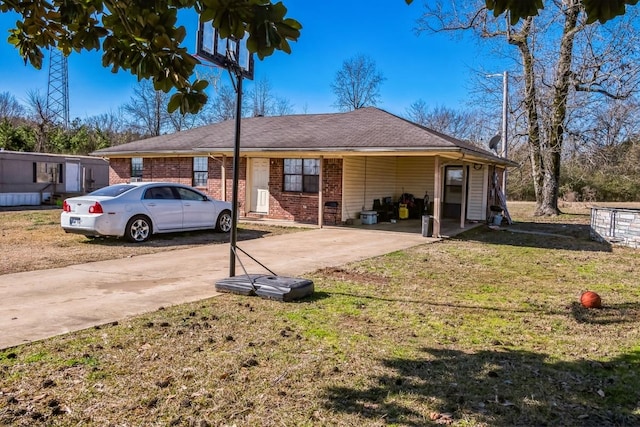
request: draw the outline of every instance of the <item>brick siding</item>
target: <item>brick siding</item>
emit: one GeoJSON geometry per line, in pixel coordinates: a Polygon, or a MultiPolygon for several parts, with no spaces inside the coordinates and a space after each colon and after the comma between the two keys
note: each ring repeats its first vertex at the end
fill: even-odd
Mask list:
{"type": "MultiPolygon", "coordinates": [[[[271,219],[281,219],[313,224],[318,222],[318,195],[314,193],[283,192],[284,179],[283,175],[284,165],[283,159],[270,159],[269,187],[270,191],[269,210],[268,214],[252,214],[248,212],[249,207],[245,205],[247,158],[242,158],[240,162],[238,190],[239,214],[244,215],[258,216],[271,219]]],[[[193,184],[193,157],[158,157],[158,158],[143,158],[143,180],[176,182],[188,185],[193,184]]],[[[208,183],[206,188],[197,188],[214,198],[222,199],[222,166],[226,167],[226,200],[231,201],[233,181],[233,157],[210,157],[208,163],[208,183]]],[[[325,159],[323,163],[323,172],[324,180],[322,187],[324,201],[342,201],[342,183],[343,163],[341,159],[325,159]]],[[[110,158],[109,184],[126,183],[130,181],[131,159],[110,158]]],[[[336,221],[341,221],[339,212],[336,221]]],[[[333,222],[332,216],[329,222],[333,222]]]]}
{"type": "MultiPolygon", "coordinates": [[[[283,190],[284,182],[284,159],[270,159],[270,168],[269,186],[270,192],[269,213],[266,217],[277,219],[292,220],[303,223],[318,223],[318,195],[314,193],[286,192],[283,190]]],[[[328,201],[341,201],[342,195],[341,187],[342,181],[342,159],[325,159],[323,163],[323,200],[328,201]]],[[[336,221],[342,221],[339,214],[336,221]]]]}

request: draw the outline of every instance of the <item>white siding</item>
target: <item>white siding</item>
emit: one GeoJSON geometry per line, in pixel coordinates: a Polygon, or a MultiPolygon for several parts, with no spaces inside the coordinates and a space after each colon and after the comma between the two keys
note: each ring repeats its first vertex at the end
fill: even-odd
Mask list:
{"type": "Polygon", "coordinates": [[[485,165],[479,170],[474,169],[472,165],[469,169],[468,193],[467,202],[467,220],[473,220],[482,221],[486,220],[487,200],[486,196],[488,177],[488,169],[485,165]]]}
{"type": "Polygon", "coordinates": [[[433,201],[434,191],[434,159],[431,157],[399,157],[397,163],[397,175],[395,193],[394,199],[399,198],[401,194],[406,193],[412,194],[417,198],[423,198],[426,191],[428,193],[431,201],[433,201]]]}
{"type": "Polygon", "coordinates": [[[342,220],[357,218],[362,209],[364,204],[363,195],[365,186],[364,181],[364,158],[360,157],[356,158],[348,157],[343,160],[343,197],[342,220]]]}
{"type": "Polygon", "coordinates": [[[348,157],[344,159],[343,188],[343,219],[354,218],[363,210],[371,210],[373,206],[373,200],[388,197],[395,198],[400,195],[393,194],[396,186],[396,165],[397,161],[395,157],[348,157]]]}

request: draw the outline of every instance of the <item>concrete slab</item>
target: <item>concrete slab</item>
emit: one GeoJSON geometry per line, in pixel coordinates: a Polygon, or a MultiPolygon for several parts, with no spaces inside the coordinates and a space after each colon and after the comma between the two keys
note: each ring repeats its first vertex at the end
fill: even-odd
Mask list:
{"type": "MultiPolygon", "coordinates": [[[[217,295],[214,284],[218,280],[229,276],[229,245],[212,245],[116,260],[88,263],[61,268],[5,275],[0,276],[0,348],[6,348],[122,319],[126,317],[154,311],[159,308],[209,298],[217,295]]],[[[285,276],[300,276],[324,267],[337,266],[438,240],[424,237],[419,233],[409,233],[368,228],[324,227],[241,242],[237,245],[277,274],[285,276]]],[[[261,273],[265,271],[248,258],[241,258],[249,273],[261,273]]],[[[241,266],[237,263],[236,274],[243,274],[241,266]]]]}

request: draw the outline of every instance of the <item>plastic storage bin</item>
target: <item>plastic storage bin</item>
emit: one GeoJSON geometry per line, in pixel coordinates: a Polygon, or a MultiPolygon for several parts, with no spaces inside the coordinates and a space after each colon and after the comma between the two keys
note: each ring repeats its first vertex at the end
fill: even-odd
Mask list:
{"type": "Polygon", "coordinates": [[[362,224],[370,225],[378,223],[377,222],[377,212],[375,211],[365,211],[361,212],[360,217],[362,224]]]}

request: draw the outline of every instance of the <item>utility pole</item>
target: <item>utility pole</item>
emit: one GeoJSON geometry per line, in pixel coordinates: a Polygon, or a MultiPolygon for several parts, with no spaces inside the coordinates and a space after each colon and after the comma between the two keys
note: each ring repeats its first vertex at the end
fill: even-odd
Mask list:
{"type": "MultiPolygon", "coordinates": [[[[502,144],[501,157],[507,159],[508,157],[507,135],[508,129],[508,72],[504,70],[503,75],[503,95],[502,118],[502,144]]],[[[503,191],[506,200],[507,176],[507,168],[505,167],[503,171],[503,191]]]]}
{"type": "MultiPolygon", "coordinates": [[[[489,74],[485,77],[503,77],[502,110],[502,119],[501,142],[500,158],[508,159],[508,72],[505,71],[501,74],[489,74]]],[[[506,200],[507,169],[505,166],[502,179],[502,189],[506,200]]]]}

